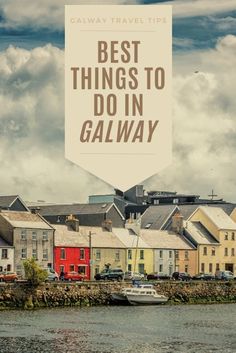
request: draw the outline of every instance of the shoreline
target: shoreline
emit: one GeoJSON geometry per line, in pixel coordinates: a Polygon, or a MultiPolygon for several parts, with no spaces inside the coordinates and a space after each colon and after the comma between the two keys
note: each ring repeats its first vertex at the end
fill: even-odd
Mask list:
{"type": "MultiPolygon", "coordinates": [[[[26,283],[5,284],[0,286],[0,311],[5,310],[28,310],[46,308],[80,307],[103,306],[115,305],[112,301],[110,296],[112,292],[117,291],[124,287],[132,286],[131,283],[121,282],[87,282],[73,283],[69,282],[57,283],[56,282],[43,284],[36,288],[33,288],[26,283]]],[[[163,294],[169,298],[168,302],[162,305],[187,305],[210,304],[227,304],[236,303],[236,282],[176,282],[165,281],[152,283],[159,294],[163,294]]]]}

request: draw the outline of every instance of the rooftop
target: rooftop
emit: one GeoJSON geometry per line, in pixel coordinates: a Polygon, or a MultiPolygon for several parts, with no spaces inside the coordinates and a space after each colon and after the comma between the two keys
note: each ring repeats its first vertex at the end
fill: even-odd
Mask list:
{"type": "Polygon", "coordinates": [[[45,205],[41,205],[39,211],[41,215],[50,216],[77,214],[93,214],[106,213],[113,204],[114,203],[97,203],[93,204],[65,204],[45,205]]]}
{"type": "Polygon", "coordinates": [[[216,226],[219,229],[225,229],[232,230],[236,230],[236,224],[220,207],[200,206],[199,209],[203,211],[211,220],[216,226]]]}
{"type": "Polygon", "coordinates": [[[9,247],[12,246],[8,244],[5,240],[0,237],[0,247],[9,247]]]}
{"type": "Polygon", "coordinates": [[[199,222],[184,221],[184,227],[187,232],[193,240],[195,244],[218,245],[219,245],[219,243],[207,229],[199,222]]]}
{"type": "Polygon", "coordinates": [[[93,248],[117,248],[115,249],[125,248],[124,244],[119,240],[113,232],[104,231],[101,227],[93,227],[79,226],[79,232],[72,231],[68,229],[66,225],[55,225],[55,246],[70,247],[89,247],[89,232],[91,232],[91,244],[93,248]]]}
{"type": "Polygon", "coordinates": [[[141,226],[144,230],[146,228],[149,229],[161,229],[161,228],[169,218],[174,211],[177,207],[176,205],[158,205],[154,206],[151,206],[145,211],[141,217],[141,226]]]}
{"type": "Polygon", "coordinates": [[[184,238],[184,237],[173,232],[159,230],[155,230],[145,229],[146,230],[141,230],[141,236],[146,243],[148,243],[151,248],[166,249],[187,250],[191,250],[195,248],[184,238]]]}
{"type": "Polygon", "coordinates": [[[150,248],[150,245],[145,242],[142,238],[143,237],[139,237],[130,230],[121,228],[116,228],[112,230],[114,233],[125,246],[125,247],[130,248],[150,248]]]}
{"type": "Polygon", "coordinates": [[[41,216],[37,214],[33,214],[29,212],[17,211],[2,211],[4,210],[0,211],[0,217],[2,217],[15,228],[29,228],[48,229],[53,229],[41,216]]]}
{"type": "Polygon", "coordinates": [[[15,200],[18,196],[18,195],[2,196],[0,194],[0,208],[7,208],[11,206],[11,205],[15,200]]]}

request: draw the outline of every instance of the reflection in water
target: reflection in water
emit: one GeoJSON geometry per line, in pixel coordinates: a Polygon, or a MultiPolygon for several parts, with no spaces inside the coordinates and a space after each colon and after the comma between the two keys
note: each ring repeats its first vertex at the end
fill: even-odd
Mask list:
{"type": "Polygon", "coordinates": [[[20,311],[0,312],[0,353],[103,353],[160,353],[183,352],[194,353],[198,352],[205,353],[211,352],[222,353],[231,353],[236,352],[236,341],[234,333],[236,328],[235,320],[236,304],[216,305],[140,307],[99,307],[78,309],[74,308],[31,311],[33,312],[20,311]]]}

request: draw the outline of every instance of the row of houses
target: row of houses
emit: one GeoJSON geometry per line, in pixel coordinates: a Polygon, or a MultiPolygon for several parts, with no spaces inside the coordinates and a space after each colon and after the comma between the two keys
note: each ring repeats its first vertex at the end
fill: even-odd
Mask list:
{"type": "Polygon", "coordinates": [[[149,273],[154,272],[171,275],[174,271],[188,272],[192,275],[200,272],[213,273],[218,270],[229,270],[236,273],[236,207],[229,215],[221,207],[203,206],[196,207],[191,214],[179,206],[150,206],[138,220],[131,217],[126,223],[122,215],[114,204],[97,204],[92,206],[92,211],[88,204],[65,205],[61,213],[58,204],[56,215],[55,206],[51,206],[54,213],[51,223],[48,218],[35,210],[30,209],[17,195],[13,197],[0,197],[0,271],[16,271],[19,275],[23,275],[23,261],[27,258],[34,257],[43,268],[54,267],[57,272],[77,271],[84,274],[86,278],[90,279],[108,264],[113,267],[149,273]],[[63,216],[63,222],[59,218],[63,216]]]}

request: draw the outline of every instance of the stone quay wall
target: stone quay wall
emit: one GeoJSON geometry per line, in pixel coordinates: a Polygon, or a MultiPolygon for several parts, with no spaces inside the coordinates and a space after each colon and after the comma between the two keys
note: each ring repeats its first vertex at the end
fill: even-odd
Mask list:
{"type": "MultiPolygon", "coordinates": [[[[112,305],[111,292],[118,291],[123,287],[132,286],[131,283],[117,282],[96,282],[68,283],[57,283],[46,283],[41,285],[37,288],[30,287],[27,283],[0,284],[0,309],[30,309],[48,307],[84,306],[105,305],[112,305]]],[[[169,299],[167,304],[189,304],[212,303],[236,303],[236,281],[226,282],[192,282],[164,281],[153,283],[158,293],[166,295],[169,299]]]]}

